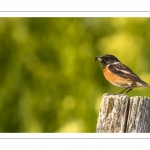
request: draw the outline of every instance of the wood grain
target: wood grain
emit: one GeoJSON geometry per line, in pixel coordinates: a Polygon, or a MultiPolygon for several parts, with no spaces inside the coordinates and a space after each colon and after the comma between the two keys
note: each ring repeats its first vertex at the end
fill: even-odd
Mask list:
{"type": "Polygon", "coordinates": [[[103,95],[102,99],[102,103],[100,108],[99,115],[97,121],[96,133],[141,133],[146,132],[146,133],[150,132],[150,98],[139,96],[137,96],[129,98],[128,96],[121,94],[116,95],[107,93],[103,95]]]}

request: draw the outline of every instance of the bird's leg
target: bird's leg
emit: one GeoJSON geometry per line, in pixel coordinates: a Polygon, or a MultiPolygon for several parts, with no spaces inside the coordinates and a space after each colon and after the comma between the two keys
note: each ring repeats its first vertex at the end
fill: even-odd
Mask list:
{"type": "Polygon", "coordinates": [[[125,95],[126,94],[133,89],[131,88],[127,91],[126,91],[125,95]]]}
{"type": "MultiPolygon", "coordinates": [[[[118,93],[121,94],[126,91],[126,90],[130,88],[131,87],[129,87],[125,88],[122,92],[118,93]]],[[[128,92],[129,92],[129,91],[128,90],[128,92]]]]}

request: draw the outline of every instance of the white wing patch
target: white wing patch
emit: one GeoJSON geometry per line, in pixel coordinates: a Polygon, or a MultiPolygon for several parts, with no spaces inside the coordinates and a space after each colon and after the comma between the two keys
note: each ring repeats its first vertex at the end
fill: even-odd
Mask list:
{"type": "MultiPolygon", "coordinates": [[[[132,73],[134,72],[131,72],[124,70],[119,69],[115,67],[114,66],[115,69],[123,73],[124,73],[128,74],[137,78],[140,78],[134,74],[132,73]]],[[[116,63],[115,63],[113,64],[118,64],[116,63]]]]}

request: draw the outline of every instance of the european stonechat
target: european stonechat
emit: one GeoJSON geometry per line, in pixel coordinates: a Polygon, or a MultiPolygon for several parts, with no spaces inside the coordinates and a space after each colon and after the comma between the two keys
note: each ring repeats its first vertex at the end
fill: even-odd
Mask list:
{"type": "Polygon", "coordinates": [[[150,88],[150,87],[147,83],[142,80],[134,73],[132,71],[130,68],[120,62],[115,56],[108,54],[105,55],[96,57],[95,58],[95,62],[96,60],[100,61],[103,67],[103,72],[105,77],[109,82],[118,87],[125,88],[120,94],[124,93],[125,94],[126,94],[134,88],[137,87],[145,87],[150,88]]]}

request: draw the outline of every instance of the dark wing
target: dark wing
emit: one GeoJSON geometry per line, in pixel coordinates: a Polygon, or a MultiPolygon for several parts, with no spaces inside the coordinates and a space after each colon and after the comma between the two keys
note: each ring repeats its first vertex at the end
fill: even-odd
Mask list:
{"type": "Polygon", "coordinates": [[[132,70],[125,65],[120,63],[116,63],[116,64],[109,65],[108,69],[115,74],[123,78],[129,79],[133,81],[141,81],[141,80],[137,75],[132,72],[132,70]]]}
{"type": "Polygon", "coordinates": [[[120,63],[116,63],[116,64],[109,65],[108,69],[116,75],[120,76],[120,77],[134,81],[139,83],[142,84],[142,85],[147,87],[150,88],[150,86],[145,82],[139,78],[136,74],[132,72],[132,70],[125,65],[120,63]]]}

